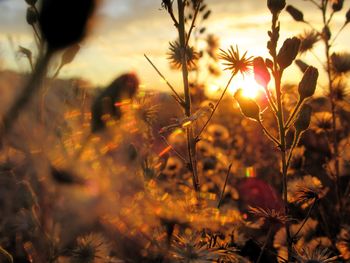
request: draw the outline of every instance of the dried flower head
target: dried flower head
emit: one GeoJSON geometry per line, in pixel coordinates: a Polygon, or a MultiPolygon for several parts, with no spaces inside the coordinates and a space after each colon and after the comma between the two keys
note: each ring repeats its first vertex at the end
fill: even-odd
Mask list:
{"type": "Polygon", "coordinates": [[[332,257],[330,251],[326,248],[316,248],[315,250],[311,250],[308,248],[304,249],[300,250],[302,251],[297,251],[296,258],[298,263],[322,263],[337,262],[338,256],[332,257]]]}
{"type": "Polygon", "coordinates": [[[269,223],[267,224],[273,225],[280,224],[284,224],[288,219],[284,212],[280,210],[279,211],[274,209],[264,208],[266,209],[259,207],[249,207],[249,212],[256,217],[262,218],[263,219],[269,223]]]}
{"type": "MultiPolygon", "coordinates": [[[[182,65],[182,49],[180,43],[177,41],[173,42],[169,42],[170,45],[168,54],[168,58],[170,61],[172,67],[176,69],[181,69],[182,65]]],[[[197,66],[197,61],[199,57],[199,54],[195,51],[194,47],[187,46],[186,49],[186,64],[188,69],[191,70],[195,69],[197,66]]]]}
{"type": "Polygon", "coordinates": [[[91,234],[83,236],[77,238],[77,242],[75,247],[71,252],[71,263],[101,263],[106,261],[106,259],[109,255],[109,251],[108,246],[106,241],[101,234],[91,234]]]}
{"type": "Polygon", "coordinates": [[[267,0],[267,5],[272,14],[277,13],[278,13],[283,10],[286,5],[286,1],[284,0],[267,0]]]}
{"type": "Polygon", "coordinates": [[[346,225],[341,228],[340,232],[337,237],[337,239],[336,246],[340,253],[342,258],[345,260],[350,260],[350,226],[348,225],[346,225]]]}
{"type": "Polygon", "coordinates": [[[231,70],[233,75],[237,74],[239,72],[244,75],[246,73],[250,71],[250,67],[252,66],[252,56],[246,58],[247,52],[244,53],[243,56],[240,56],[240,53],[238,49],[238,46],[236,46],[236,50],[234,50],[233,46],[230,46],[230,47],[227,52],[221,49],[220,59],[221,59],[227,62],[222,64],[226,66],[225,70],[231,70]]]}
{"type": "MultiPolygon", "coordinates": [[[[331,113],[327,111],[322,111],[324,112],[317,112],[314,114],[313,115],[311,125],[312,129],[316,131],[317,133],[326,132],[330,131],[332,128],[332,115],[331,113]]],[[[336,121],[337,127],[341,127],[340,123],[339,118],[336,118],[336,121]]]]}
{"type": "Polygon", "coordinates": [[[332,66],[333,70],[336,74],[345,74],[349,72],[350,70],[350,53],[333,53],[331,57],[332,62],[332,66]]]}
{"type": "Polygon", "coordinates": [[[288,201],[302,205],[302,208],[305,208],[312,204],[316,200],[318,200],[324,197],[328,191],[328,189],[324,187],[319,179],[310,175],[306,175],[306,176],[292,180],[288,184],[288,190],[289,188],[288,197],[288,201]]]}
{"type": "Polygon", "coordinates": [[[314,45],[320,40],[320,36],[319,33],[314,30],[309,30],[311,31],[304,31],[304,33],[299,35],[298,37],[301,41],[301,43],[299,51],[300,53],[304,53],[308,51],[313,49],[314,45]]]}

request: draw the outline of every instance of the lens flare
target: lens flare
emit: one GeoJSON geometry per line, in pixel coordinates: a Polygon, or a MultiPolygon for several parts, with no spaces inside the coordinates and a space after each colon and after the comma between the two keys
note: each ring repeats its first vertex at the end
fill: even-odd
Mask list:
{"type": "Polygon", "coordinates": [[[232,82],[232,83],[229,88],[229,92],[233,94],[235,93],[237,89],[241,88],[243,91],[243,96],[248,97],[246,98],[256,99],[259,95],[261,92],[261,88],[256,82],[253,75],[245,75],[244,77],[240,76],[235,77],[232,82]]]}

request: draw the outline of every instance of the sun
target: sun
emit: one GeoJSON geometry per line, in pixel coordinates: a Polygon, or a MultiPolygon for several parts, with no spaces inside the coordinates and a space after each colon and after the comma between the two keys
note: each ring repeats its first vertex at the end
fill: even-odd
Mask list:
{"type": "Polygon", "coordinates": [[[234,78],[229,88],[229,93],[234,94],[240,87],[243,91],[243,96],[248,97],[246,98],[256,99],[262,91],[261,88],[256,82],[253,75],[249,74],[244,76],[239,75],[234,78]]]}

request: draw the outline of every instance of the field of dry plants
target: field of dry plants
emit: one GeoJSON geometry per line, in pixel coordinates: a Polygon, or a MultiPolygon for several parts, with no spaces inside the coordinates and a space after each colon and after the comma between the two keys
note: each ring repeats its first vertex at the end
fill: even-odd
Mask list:
{"type": "Polygon", "coordinates": [[[154,7],[170,20],[178,38],[169,40],[169,50],[164,56],[173,70],[181,73],[181,86],[174,85],[152,59],[152,54],[145,50],[144,60],[154,72],[154,78],[162,79],[166,92],[143,90],[137,73],[126,73],[116,77],[111,84],[103,88],[92,88],[82,79],[63,79],[60,75],[62,69],[73,61],[81,49],[80,43],[88,33],[98,2],[93,0],[22,0],[27,9],[26,20],[33,33],[34,49],[23,46],[16,47],[16,51],[31,71],[26,74],[6,70],[3,64],[0,73],[0,263],[54,263],[185,262],[190,263],[213,262],[251,262],[255,263],[294,262],[307,263],[350,262],[350,96],[348,82],[350,70],[350,53],[335,48],[340,35],[345,33],[350,21],[350,10],[346,10],[346,0],[308,0],[319,18],[319,23],[312,23],[297,4],[284,0],[266,0],[266,12],[271,22],[266,34],[269,42],[260,44],[266,49],[268,56],[249,56],[250,51],[233,43],[227,50],[220,47],[220,36],[208,33],[212,11],[206,0],[161,0],[154,7]],[[235,78],[244,77],[251,73],[260,90],[257,97],[250,94],[244,84],[232,94],[228,91],[235,78]],[[216,98],[210,97],[205,91],[208,85],[202,76],[216,78],[228,71],[229,77],[216,98]],[[304,25],[306,30],[284,40],[281,36],[286,27],[292,24],[304,25]],[[291,77],[289,67],[297,67],[301,74],[291,77]],[[280,14],[289,14],[289,25],[281,22],[280,14]],[[333,26],[335,19],[344,21],[342,27],[333,26]],[[205,45],[198,45],[198,39],[205,39],[205,45]],[[310,53],[318,63],[309,62],[310,53]],[[316,47],[323,52],[314,52],[316,47]]]}

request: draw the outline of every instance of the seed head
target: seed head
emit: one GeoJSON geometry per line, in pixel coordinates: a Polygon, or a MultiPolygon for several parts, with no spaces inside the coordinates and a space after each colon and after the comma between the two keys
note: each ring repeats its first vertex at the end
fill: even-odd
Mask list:
{"type": "MultiPolygon", "coordinates": [[[[180,43],[177,41],[170,43],[168,58],[170,61],[171,66],[176,69],[181,69],[182,65],[182,50],[180,43]]],[[[195,50],[193,47],[186,46],[186,59],[187,69],[192,70],[196,68],[199,55],[195,50]]]]}
{"type": "Polygon", "coordinates": [[[293,6],[292,5],[288,5],[286,9],[288,13],[292,16],[294,20],[300,22],[304,22],[304,16],[302,12],[293,6]]]}
{"type": "Polygon", "coordinates": [[[312,66],[309,66],[306,70],[304,74],[302,79],[299,84],[298,89],[300,100],[302,101],[307,98],[312,96],[314,94],[317,84],[317,82],[319,74],[318,69],[312,66]]]}
{"type": "Polygon", "coordinates": [[[234,97],[237,101],[240,107],[242,114],[246,117],[258,121],[256,122],[260,122],[260,109],[257,103],[253,100],[242,95],[243,90],[242,89],[238,89],[235,94],[234,97]]]}
{"type": "Polygon", "coordinates": [[[306,52],[312,49],[316,43],[320,40],[320,36],[317,31],[312,30],[310,31],[306,31],[302,34],[297,37],[301,40],[300,50],[299,51],[301,54],[306,52]]]}
{"type": "Polygon", "coordinates": [[[298,53],[300,47],[301,41],[296,37],[292,37],[294,38],[290,38],[286,39],[281,48],[278,54],[277,59],[279,65],[281,69],[284,69],[290,66],[296,57],[298,53]]]}
{"type": "Polygon", "coordinates": [[[254,76],[257,83],[264,87],[266,87],[270,81],[271,79],[271,77],[264,60],[262,57],[255,57],[253,61],[254,76]]]}
{"type": "Polygon", "coordinates": [[[220,59],[227,61],[222,65],[228,66],[224,69],[227,70],[231,70],[233,75],[237,74],[239,71],[242,75],[250,71],[250,67],[252,66],[252,56],[247,58],[246,59],[247,52],[244,53],[241,57],[238,48],[238,46],[236,46],[236,50],[235,51],[232,45],[227,52],[223,50],[221,50],[220,59]]]}

